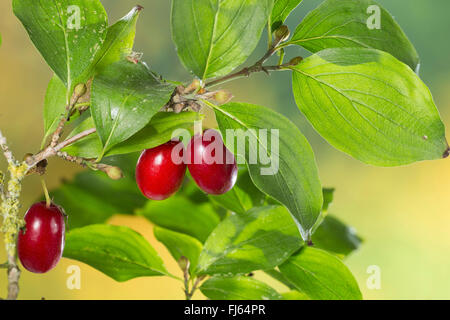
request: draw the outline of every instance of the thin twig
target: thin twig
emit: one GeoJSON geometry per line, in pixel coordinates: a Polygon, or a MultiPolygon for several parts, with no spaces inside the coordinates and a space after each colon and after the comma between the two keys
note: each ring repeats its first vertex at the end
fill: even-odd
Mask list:
{"type": "Polygon", "coordinates": [[[7,299],[10,300],[16,300],[18,296],[19,290],[19,280],[21,272],[16,262],[16,256],[14,255],[8,255],[8,294],[7,299]]]}
{"type": "Polygon", "coordinates": [[[197,289],[202,280],[206,277],[203,276],[199,276],[201,277],[198,277],[195,281],[193,286],[190,292],[189,293],[189,299],[186,300],[191,300],[192,298],[192,297],[197,289]]]}
{"type": "Polygon", "coordinates": [[[68,146],[92,134],[96,132],[96,128],[92,128],[84,131],[60,143],[53,147],[51,145],[36,155],[32,156],[27,159],[27,163],[29,166],[31,168],[35,166],[40,162],[54,156],[57,156],[59,151],[68,146]]]}
{"type": "Polygon", "coordinates": [[[79,99],[85,94],[87,89],[85,85],[81,84],[76,86],[68,104],[66,107],[66,114],[62,116],[59,123],[57,128],[52,135],[50,145],[52,148],[56,147],[60,139],[65,125],[70,119],[73,109],[76,105],[79,99]]]}

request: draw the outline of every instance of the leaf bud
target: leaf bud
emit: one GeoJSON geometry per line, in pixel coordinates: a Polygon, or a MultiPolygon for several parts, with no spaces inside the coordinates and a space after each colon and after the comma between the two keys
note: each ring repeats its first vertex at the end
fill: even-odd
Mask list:
{"type": "Polygon", "coordinates": [[[274,35],[274,42],[277,45],[282,42],[286,41],[289,37],[290,36],[290,32],[289,28],[285,25],[281,25],[278,29],[275,30],[274,35]]]}

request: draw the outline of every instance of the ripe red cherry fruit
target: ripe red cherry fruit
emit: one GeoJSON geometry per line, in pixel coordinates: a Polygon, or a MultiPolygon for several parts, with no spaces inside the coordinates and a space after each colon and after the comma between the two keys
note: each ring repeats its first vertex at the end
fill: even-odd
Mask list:
{"type": "Polygon", "coordinates": [[[176,192],[180,187],[184,178],[186,170],[186,165],[184,162],[184,147],[181,142],[175,141],[170,141],[157,147],[143,151],[138,161],[136,169],[136,181],[142,193],[148,198],[152,200],[163,200],[168,198],[176,192]]]}
{"type": "Polygon", "coordinates": [[[61,208],[53,204],[47,207],[46,202],[39,202],[30,207],[25,216],[25,228],[19,232],[17,245],[18,257],[26,270],[36,273],[43,273],[47,272],[56,266],[62,255],[65,242],[65,217],[61,208]]]}
{"type": "Polygon", "coordinates": [[[220,135],[217,131],[209,129],[204,132],[203,135],[195,135],[191,140],[187,148],[187,152],[188,168],[191,175],[199,187],[206,193],[214,195],[220,195],[225,193],[232,189],[236,181],[237,177],[238,169],[234,155],[226,148],[220,135]]]}

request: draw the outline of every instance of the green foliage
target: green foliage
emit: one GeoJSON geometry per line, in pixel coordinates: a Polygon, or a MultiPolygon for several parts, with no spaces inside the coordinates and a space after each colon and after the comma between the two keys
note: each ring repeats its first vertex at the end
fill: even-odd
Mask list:
{"type": "Polygon", "coordinates": [[[264,194],[255,187],[247,170],[240,167],[238,178],[236,183],[232,190],[222,195],[210,195],[208,196],[211,201],[235,213],[244,214],[253,207],[257,207],[263,205],[267,196],[264,194]]]}
{"type": "Polygon", "coordinates": [[[247,135],[251,142],[246,144],[245,150],[235,150],[236,157],[246,160],[252,180],[259,189],[277,200],[288,208],[297,224],[304,240],[310,236],[310,231],[319,216],[323,201],[321,187],[313,152],[308,142],[298,128],[282,115],[264,107],[241,103],[230,103],[215,109],[216,118],[220,129],[225,137],[227,129],[239,130],[231,141],[227,140],[227,145],[233,144],[237,146],[238,139],[245,141],[247,135]],[[252,161],[248,156],[262,153],[275,164],[279,167],[277,171],[271,170],[268,165],[262,164],[260,160],[252,161]],[[273,134],[272,129],[279,130],[279,150],[272,150],[271,138],[273,134]],[[267,130],[267,143],[262,139],[260,129],[267,130]]]}
{"type": "Polygon", "coordinates": [[[126,227],[106,225],[93,225],[82,228],[76,229],[69,232],[66,237],[66,243],[64,253],[64,257],[78,260],[91,266],[109,276],[117,281],[126,281],[138,277],[168,275],[163,263],[158,254],[148,242],[138,233],[126,227]]]}
{"type": "Polygon", "coordinates": [[[218,224],[220,222],[220,218],[209,203],[203,204],[196,204],[187,199],[182,197],[175,196],[163,201],[150,201],[141,209],[137,211],[137,214],[143,216],[156,225],[172,230],[189,235],[199,240],[203,243],[218,224]]]}
{"type": "Polygon", "coordinates": [[[207,297],[212,300],[281,300],[282,296],[266,284],[250,277],[240,276],[229,278],[213,277],[207,280],[200,288],[201,292],[207,297]]]}
{"type": "Polygon", "coordinates": [[[448,147],[445,137],[445,129],[428,88],[411,69],[390,55],[379,50],[356,48],[339,48],[324,50],[308,58],[293,69],[293,89],[297,104],[301,110],[319,133],[333,146],[368,164],[383,166],[405,165],[416,161],[438,159],[442,158],[448,147]]]}
{"type": "Polygon", "coordinates": [[[98,172],[82,172],[76,176],[73,181],[64,183],[60,188],[51,191],[51,195],[55,203],[63,207],[68,215],[68,224],[69,230],[92,224],[104,223],[112,216],[116,214],[133,214],[136,209],[145,205],[146,201],[142,196],[135,183],[134,176],[127,175],[119,181],[114,181],[108,178],[104,173],[98,172]]]}
{"type": "Polygon", "coordinates": [[[202,250],[203,246],[201,242],[195,238],[185,234],[169,230],[161,227],[155,226],[154,229],[154,234],[158,241],[164,244],[170,252],[173,257],[176,261],[180,261],[180,258],[184,257],[187,258],[190,264],[190,269],[193,273],[197,265],[199,256],[202,250]]]}
{"type": "Polygon", "coordinates": [[[310,298],[305,294],[301,292],[294,290],[289,291],[284,293],[282,293],[283,300],[310,300],[310,298]]]}
{"type": "Polygon", "coordinates": [[[92,88],[92,98],[91,113],[102,143],[104,153],[119,143],[125,141],[146,126],[154,115],[168,102],[174,89],[174,85],[162,82],[142,63],[135,64],[127,61],[119,61],[107,67],[95,77],[92,88]]]}
{"type": "MultiPolygon", "coordinates": [[[[155,147],[171,140],[173,132],[178,129],[182,129],[191,130],[193,123],[196,119],[204,119],[195,112],[185,112],[178,114],[163,112],[158,112],[145,127],[128,139],[114,146],[106,152],[105,156],[109,156],[126,154],[136,152],[155,147]]],[[[100,156],[103,150],[100,138],[97,134],[93,134],[63,149],[70,155],[88,158],[96,158],[100,156]]],[[[69,136],[69,138],[85,130],[96,127],[91,117],[83,121],[79,126],[77,126],[69,136]]]]}
{"type": "Polygon", "coordinates": [[[270,269],[280,264],[301,247],[302,243],[299,233],[289,214],[282,206],[268,206],[266,207],[257,207],[251,210],[244,215],[233,214],[220,223],[207,240],[202,251],[197,268],[197,274],[208,274],[227,275],[242,274],[257,270],[270,269]]]}
{"type": "Polygon", "coordinates": [[[272,12],[270,21],[271,25],[271,30],[273,31],[280,27],[283,24],[290,14],[303,0],[275,0],[274,6],[272,12]]]}
{"type": "Polygon", "coordinates": [[[322,250],[313,248],[305,247],[297,254],[292,257],[279,267],[282,273],[298,290],[314,300],[322,299],[329,300],[360,300],[362,296],[357,283],[350,271],[347,268],[338,258],[322,250]]]}
{"type": "Polygon", "coordinates": [[[359,248],[362,242],[362,240],[356,233],[354,229],[343,223],[335,217],[328,214],[314,234],[312,239],[314,246],[339,255],[342,256],[346,256],[359,248]]]}
{"type": "MultiPolygon", "coordinates": [[[[83,172],[50,193],[56,203],[63,206],[69,215],[65,257],[84,262],[118,281],[147,276],[170,275],[156,252],[142,236],[128,228],[104,224],[115,214],[135,214],[144,217],[154,224],[154,235],[180,264],[183,257],[190,261],[189,279],[184,279],[186,296],[190,297],[189,285],[211,276],[199,289],[210,299],[296,299],[362,299],[361,293],[353,276],[341,260],[360,247],[362,240],[351,228],[328,213],[334,189],[322,189],[312,148],[298,128],[285,117],[265,107],[242,103],[217,104],[226,93],[209,91],[210,83],[201,82],[202,88],[184,87],[179,83],[164,81],[143,63],[136,61],[132,52],[138,17],[143,7],[136,6],[124,17],[107,29],[107,15],[98,0],[57,0],[51,1],[13,0],[14,12],[25,27],[32,41],[55,73],[48,86],[44,106],[44,143],[55,130],[78,83],[86,83],[89,89],[77,106],[88,109],[73,113],[69,122],[73,130],[65,138],[96,128],[96,132],[66,147],[62,151],[83,161],[94,160],[120,167],[126,176],[121,181],[112,181],[102,172],[83,172]],[[236,185],[231,191],[221,196],[206,195],[187,179],[177,195],[164,201],[147,201],[136,186],[134,173],[138,152],[168,142],[176,129],[192,130],[195,120],[203,120],[203,109],[196,113],[198,104],[212,108],[226,144],[242,164],[236,185]],[[260,269],[288,287],[290,291],[280,294],[263,282],[243,275],[260,269]],[[178,113],[160,111],[169,110],[189,106],[191,111],[178,113]],[[237,148],[240,142],[247,142],[244,149],[237,148]]],[[[293,92],[298,106],[314,127],[330,144],[365,163],[382,166],[394,166],[449,156],[444,127],[429,90],[414,72],[419,62],[416,50],[388,12],[372,0],[327,0],[303,19],[291,38],[269,52],[253,66],[231,75],[233,70],[248,59],[257,46],[265,25],[271,34],[303,0],[172,0],[172,35],[181,61],[186,68],[202,80],[217,77],[215,84],[260,71],[289,70],[293,72],[293,92]],[[300,45],[314,54],[297,64],[263,67],[264,62],[279,50],[283,50],[280,64],[289,45],[300,45]],[[380,9],[381,29],[370,29],[367,23],[373,13],[368,8],[376,4],[380,9]]]]}
{"type": "Polygon", "coordinates": [[[108,20],[105,10],[99,0],[62,0],[48,1],[22,0],[13,0],[13,10],[24,26],[34,44],[48,64],[70,91],[76,84],[85,82],[91,77],[96,61],[96,56],[100,50],[106,37],[108,20]]]}
{"type": "Polygon", "coordinates": [[[44,104],[44,109],[43,113],[44,121],[44,133],[43,144],[51,133],[55,131],[60,121],[62,116],[66,114],[67,96],[67,90],[63,82],[55,75],[51,79],[47,88],[44,104]]]}
{"type": "Polygon", "coordinates": [[[311,11],[299,25],[294,33],[292,39],[285,45],[294,44],[300,45],[314,53],[329,48],[354,47],[378,49],[389,53],[393,55],[401,61],[407,64],[414,70],[418,67],[419,59],[417,52],[403,31],[390,14],[376,2],[372,0],[326,0],[315,10],[311,11]],[[379,29],[375,28],[371,29],[368,27],[371,23],[370,18],[375,12],[367,10],[372,6],[377,6],[380,11],[379,20],[381,24],[379,29]]]}
{"type": "Polygon", "coordinates": [[[273,0],[172,0],[172,34],[180,59],[187,69],[202,79],[215,77],[227,74],[244,62],[256,48],[273,6],[273,0]]]}
{"type": "Polygon", "coordinates": [[[99,54],[99,61],[96,67],[100,70],[107,66],[123,59],[130,55],[132,52],[136,30],[136,26],[137,20],[142,9],[140,6],[136,6],[124,17],[108,28],[106,38],[99,54]]]}

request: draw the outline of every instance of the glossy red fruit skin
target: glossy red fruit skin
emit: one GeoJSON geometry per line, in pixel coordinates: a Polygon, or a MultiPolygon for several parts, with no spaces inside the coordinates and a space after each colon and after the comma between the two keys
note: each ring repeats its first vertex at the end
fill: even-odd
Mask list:
{"type": "Polygon", "coordinates": [[[178,191],[182,184],[186,170],[186,164],[182,160],[179,164],[172,161],[172,151],[176,148],[181,152],[177,155],[183,160],[185,150],[182,146],[177,146],[182,142],[174,141],[170,141],[157,147],[143,151],[138,161],[136,168],[136,180],[139,188],[146,197],[152,200],[165,200],[178,191]]]}
{"type": "Polygon", "coordinates": [[[226,148],[219,133],[213,130],[206,130],[203,135],[196,135],[192,138],[187,147],[187,152],[188,168],[192,177],[200,188],[205,192],[212,195],[220,195],[225,193],[232,189],[237,180],[238,169],[234,155],[226,148]],[[214,161],[215,155],[211,150],[206,149],[210,144],[215,142],[216,138],[222,149],[222,158],[219,163],[214,161]],[[212,137],[204,138],[208,131],[212,137]]]}
{"type": "Polygon", "coordinates": [[[61,209],[52,203],[48,208],[45,202],[39,202],[30,207],[26,214],[24,219],[26,224],[24,229],[19,232],[17,244],[18,256],[24,268],[33,273],[45,273],[54,268],[61,258],[63,252],[65,241],[65,217],[61,209]]]}

